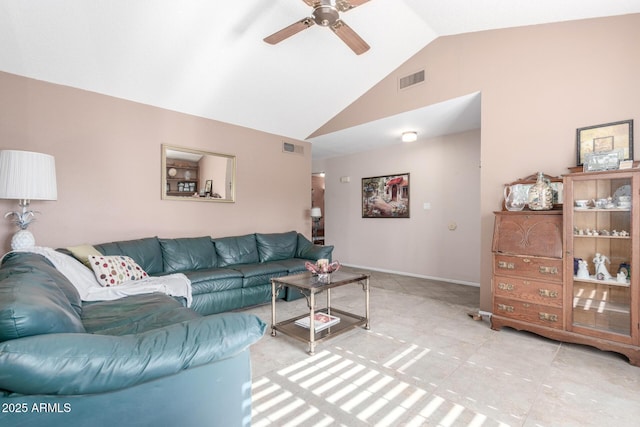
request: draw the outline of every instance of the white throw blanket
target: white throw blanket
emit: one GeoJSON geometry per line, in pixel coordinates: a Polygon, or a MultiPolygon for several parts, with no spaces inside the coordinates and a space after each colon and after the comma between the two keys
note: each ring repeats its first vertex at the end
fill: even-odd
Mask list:
{"type": "Polygon", "coordinates": [[[75,258],[46,247],[33,247],[28,249],[16,251],[14,252],[29,252],[39,254],[45,257],[54,265],[56,269],[68,279],[78,291],[83,301],[98,301],[115,300],[126,296],[159,292],[176,297],[184,297],[187,303],[187,307],[191,307],[192,297],[191,281],[183,274],[178,273],[157,277],[151,277],[134,281],[129,281],[117,286],[109,287],[104,287],[99,284],[93,272],[75,258]]]}

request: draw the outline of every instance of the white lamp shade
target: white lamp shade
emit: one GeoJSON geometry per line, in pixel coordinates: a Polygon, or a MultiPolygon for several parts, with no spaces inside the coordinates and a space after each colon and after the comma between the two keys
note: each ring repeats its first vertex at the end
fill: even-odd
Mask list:
{"type": "Polygon", "coordinates": [[[316,218],[320,218],[322,215],[321,210],[322,209],[318,207],[314,207],[312,208],[311,209],[311,217],[316,218]]]}
{"type": "Polygon", "coordinates": [[[55,160],[53,156],[40,153],[15,150],[0,150],[0,198],[4,199],[27,200],[57,200],[57,188],[56,181],[55,160]]]}

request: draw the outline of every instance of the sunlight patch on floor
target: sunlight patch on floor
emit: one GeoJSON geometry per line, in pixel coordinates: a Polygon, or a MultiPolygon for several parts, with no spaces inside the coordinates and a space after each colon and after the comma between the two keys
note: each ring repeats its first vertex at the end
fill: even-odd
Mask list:
{"type": "MultiPolygon", "coordinates": [[[[273,378],[265,377],[256,379],[253,384],[253,425],[258,427],[275,425],[282,426],[341,426],[345,425],[389,427],[398,425],[409,426],[432,426],[447,427],[462,426],[473,427],[506,426],[502,423],[467,407],[459,402],[449,400],[415,385],[406,370],[430,355],[430,350],[413,344],[405,344],[385,361],[368,366],[361,356],[336,347],[337,352],[325,350],[273,373],[273,378]],[[343,420],[356,421],[360,424],[350,424],[343,420]]],[[[471,405],[476,401],[468,398],[471,405]]]]}

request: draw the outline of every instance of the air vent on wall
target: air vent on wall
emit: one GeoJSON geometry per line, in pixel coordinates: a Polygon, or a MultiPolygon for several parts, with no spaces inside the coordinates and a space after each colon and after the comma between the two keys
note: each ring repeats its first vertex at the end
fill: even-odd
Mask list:
{"type": "Polygon", "coordinates": [[[413,86],[425,82],[425,70],[421,70],[412,74],[399,78],[399,90],[403,90],[413,86]]]}
{"type": "Polygon", "coordinates": [[[304,155],[304,148],[302,145],[298,145],[286,142],[283,142],[282,148],[283,152],[297,154],[304,155]]]}

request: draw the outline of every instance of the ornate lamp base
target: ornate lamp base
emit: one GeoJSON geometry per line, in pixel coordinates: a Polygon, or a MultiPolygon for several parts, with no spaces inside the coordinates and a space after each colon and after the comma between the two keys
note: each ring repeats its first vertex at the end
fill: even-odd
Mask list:
{"type": "Polygon", "coordinates": [[[18,250],[30,248],[35,246],[35,239],[32,233],[26,229],[22,229],[15,233],[11,241],[11,246],[12,250],[18,250]]]}

